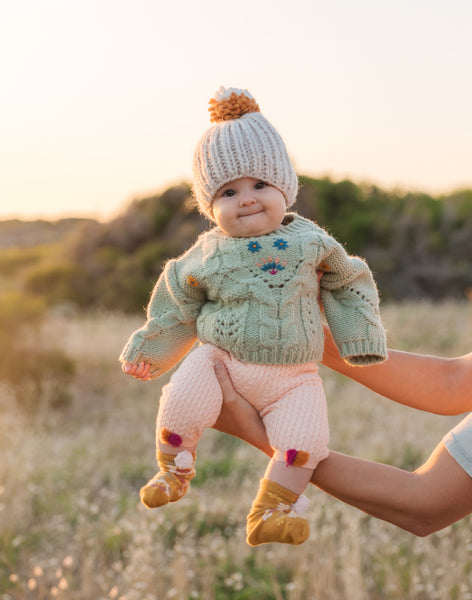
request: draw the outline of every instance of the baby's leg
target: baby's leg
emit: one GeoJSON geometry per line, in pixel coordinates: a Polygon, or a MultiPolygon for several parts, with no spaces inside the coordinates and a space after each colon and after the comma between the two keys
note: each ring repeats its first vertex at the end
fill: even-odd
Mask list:
{"type": "Polygon", "coordinates": [[[310,480],[312,473],[320,461],[328,457],[329,428],[328,424],[326,400],[320,377],[316,377],[311,381],[293,389],[276,403],[269,412],[265,414],[263,418],[270,444],[275,450],[274,455],[266,471],[266,477],[288,488],[296,494],[301,494],[310,480]]]}
{"type": "Polygon", "coordinates": [[[214,358],[224,359],[224,353],[211,345],[203,345],[195,350],[185,359],[168,384],[163,388],[156,428],[156,454],[159,467],[159,471],[140,491],[142,503],[151,508],[174,502],[182,498],[195,474],[195,453],[196,447],[205,427],[211,427],[218,417],[221,409],[222,393],[214,373],[214,358]]]}
{"type": "Polygon", "coordinates": [[[308,522],[291,509],[298,510],[300,494],[304,491],[318,462],[328,455],[327,445],[329,437],[325,396],[320,379],[316,378],[314,382],[302,385],[292,390],[263,417],[270,443],[275,449],[274,458],[270,461],[247,521],[248,544],[255,545],[271,542],[299,544],[306,540],[309,534],[308,522]]]}
{"type": "Polygon", "coordinates": [[[221,410],[222,402],[222,393],[214,371],[214,365],[216,358],[225,363],[227,355],[220,349],[210,344],[204,344],[189,354],[171,378],[170,382],[163,388],[159,406],[156,428],[156,440],[160,448],[174,454],[181,449],[193,450],[198,442],[205,428],[211,427],[217,419],[221,410]]]}
{"type": "Polygon", "coordinates": [[[309,483],[314,470],[313,468],[298,467],[284,463],[271,459],[267,467],[264,477],[267,479],[278,483],[297,495],[297,497],[303,493],[309,483]]]}

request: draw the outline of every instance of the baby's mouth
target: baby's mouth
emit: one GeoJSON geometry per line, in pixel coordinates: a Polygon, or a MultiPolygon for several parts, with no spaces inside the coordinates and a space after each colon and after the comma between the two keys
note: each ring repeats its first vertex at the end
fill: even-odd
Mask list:
{"type": "Polygon", "coordinates": [[[248,217],[256,215],[261,213],[264,212],[263,209],[258,209],[253,211],[245,213],[242,213],[238,216],[243,217],[248,217]]]}

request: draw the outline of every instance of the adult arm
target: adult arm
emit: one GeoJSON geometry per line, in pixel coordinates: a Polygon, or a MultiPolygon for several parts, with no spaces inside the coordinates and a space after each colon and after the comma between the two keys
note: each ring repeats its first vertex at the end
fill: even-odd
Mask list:
{"type": "Polygon", "coordinates": [[[358,382],[377,393],[398,403],[429,412],[445,415],[456,415],[472,410],[472,353],[455,358],[444,358],[393,350],[388,350],[388,359],[381,364],[361,367],[354,367],[346,363],[341,357],[328,328],[325,327],[325,348],[322,363],[328,367],[358,382]]]}
{"type": "MultiPolygon", "coordinates": [[[[333,496],[375,517],[389,522],[418,536],[424,536],[447,526],[472,512],[472,479],[449,454],[444,445],[440,443],[425,463],[413,473],[392,466],[356,458],[340,453],[331,451],[328,457],[319,464],[312,476],[311,483],[333,496]]],[[[256,410],[236,392],[223,365],[216,364],[215,371],[223,392],[224,403],[220,416],[214,427],[219,430],[244,440],[271,456],[273,451],[268,441],[264,426],[256,410]]]]}
{"type": "Polygon", "coordinates": [[[423,465],[412,473],[392,466],[349,456],[341,453],[330,451],[329,457],[320,463],[314,472],[311,481],[316,486],[333,496],[375,517],[389,522],[418,536],[425,536],[441,529],[472,513],[472,479],[452,457],[441,441],[423,465]]]}

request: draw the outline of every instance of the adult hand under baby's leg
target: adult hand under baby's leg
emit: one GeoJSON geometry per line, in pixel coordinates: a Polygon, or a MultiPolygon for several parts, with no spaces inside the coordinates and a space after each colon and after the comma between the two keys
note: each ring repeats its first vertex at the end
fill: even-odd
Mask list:
{"type": "Polygon", "coordinates": [[[218,418],[212,427],[215,429],[242,439],[257,448],[261,450],[271,458],[273,450],[269,443],[264,425],[255,408],[234,389],[232,382],[224,365],[220,362],[216,361],[214,367],[215,373],[223,394],[223,404],[218,418]]]}

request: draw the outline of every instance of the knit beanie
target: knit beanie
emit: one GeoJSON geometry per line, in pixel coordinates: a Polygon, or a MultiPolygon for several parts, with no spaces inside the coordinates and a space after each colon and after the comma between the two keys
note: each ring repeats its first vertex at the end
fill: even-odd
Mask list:
{"type": "Polygon", "coordinates": [[[201,211],[209,218],[213,219],[212,203],[216,193],[223,185],[239,178],[248,177],[259,179],[275,187],[284,194],[287,206],[292,205],[295,201],[298,190],[297,176],[288,156],[283,140],[277,131],[261,113],[257,102],[247,90],[221,87],[209,102],[210,121],[215,124],[207,130],[198,143],[195,151],[193,163],[194,187],[194,197],[201,211]]]}

